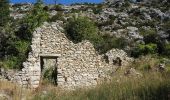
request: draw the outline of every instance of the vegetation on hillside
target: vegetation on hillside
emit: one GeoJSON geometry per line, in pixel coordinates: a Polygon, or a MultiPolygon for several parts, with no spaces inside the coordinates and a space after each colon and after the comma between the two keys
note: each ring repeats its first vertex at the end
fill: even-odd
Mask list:
{"type": "Polygon", "coordinates": [[[105,53],[109,50],[113,48],[120,48],[120,49],[126,46],[126,40],[123,38],[119,38],[111,37],[107,35],[101,35],[99,32],[99,30],[97,26],[93,21],[86,17],[83,17],[79,16],[78,18],[74,18],[69,21],[68,22],[66,28],[66,33],[69,39],[70,38],[73,42],[77,43],[82,41],[83,40],[87,40],[91,41],[94,45],[94,46],[99,53],[105,53]]]}
{"type": "MultiPolygon", "coordinates": [[[[14,84],[8,82],[0,81],[0,90],[6,91],[9,96],[17,100],[23,97],[28,100],[86,100],[170,100],[170,56],[170,21],[167,19],[162,20],[159,16],[154,15],[152,20],[147,20],[143,21],[143,17],[140,18],[142,14],[139,10],[143,9],[131,9],[129,12],[130,6],[130,2],[127,0],[121,5],[118,3],[114,5],[111,4],[107,6],[111,8],[117,7],[117,11],[116,9],[115,12],[121,12],[126,11],[131,14],[127,17],[132,17],[132,19],[128,19],[126,18],[126,13],[119,13],[121,16],[118,17],[114,15],[109,15],[108,20],[101,22],[97,22],[86,16],[79,16],[71,17],[76,13],[80,14],[91,8],[94,15],[98,15],[103,12],[103,8],[108,5],[102,4],[84,4],[89,6],[87,8],[83,7],[80,9],[74,9],[70,10],[70,13],[64,11],[61,5],[55,5],[54,8],[57,13],[53,16],[49,17],[49,12],[50,7],[44,5],[42,0],[37,0],[32,9],[27,12],[26,16],[21,19],[17,20],[10,17],[10,6],[8,0],[1,0],[0,3],[0,68],[15,69],[22,69],[22,64],[26,59],[30,50],[30,47],[32,38],[32,34],[36,28],[42,25],[44,21],[53,22],[57,20],[63,21],[65,26],[65,32],[68,38],[74,42],[74,43],[78,43],[84,40],[88,40],[93,43],[96,50],[101,54],[105,53],[109,50],[113,48],[117,48],[126,50],[131,52],[128,54],[135,58],[133,63],[114,73],[111,82],[105,82],[91,89],[84,88],[73,91],[68,91],[62,90],[58,87],[54,86],[55,83],[52,79],[52,74],[51,69],[47,71],[44,75],[44,79],[40,85],[40,87],[34,90],[25,90],[14,84]],[[115,31],[121,29],[125,29],[129,26],[134,26],[139,28],[139,34],[143,36],[143,42],[135,40],[129,40],[125,37],[123,37],[127,33],[123,31],[123,33],[120,32],[123,36],[117,37],[112,34],[108,34],[104,33],[106,31],[101,31],[103,26],[115,26],[108,30],[115,31]],[[126,75],[125,73],[129,68],[133,68],[141,73],[141,76],[126,75]],[[158,68],[159,64],[164,64],[165,68],[161,72],[158,68]],[[161,29],[167,34],[159,35],[158,33],[161,29]],[[166,40],[160,36],[167,36],[166,40]],[[129,23],[122,24],[124,20],[129,23]],[[125,17],[121,19],[122,16],[125,17]],[[133,24],[136,23],[136,26],[133,24]]],[[[167,5],[163,4],[158,5],[154,3],[148,4],[149,7],[159,7],[161,11],[169,10],[169,0],[167,5]]],[[[141,4],[139,8],[143,6],[147,6],[147,5],[141,4]]],[[[158,0],[160,4],[162,2],[158,0]]]]}
{"type": "Polygon", "coordinates": [[[15,69],[21,69],[22,67],[22,63],[26,60],[30,47],[32,37],[32,33],[36,27],[40,26],[42,23],[48,19],[48,13],[43,10],[43,2],[40,0],[38,0],[36,4],[35,2],[34,9],[33,7],[32,11],[28,12],[27,16],[20,20],[9,19],[8,17],[9,15],[9,2],[5,1],[7,2],[4,1],[5,4],[1,4],[4,6],[0,6],[2,10],[4,11],[0,13],[0,16],[4,16],[0,18],[3,24],[2,29],[0,33],[1,34],[0,45],[0,67],[15,69]],[[10,22],[9,26],[7,23],[9,23],[10,22]],[[19,29],[18,27],[19,25],[19,29]],[[5,16],[7,17],[4,17],[5,16]],[[5,25],[6,24],[8,25],[5,25]]]}

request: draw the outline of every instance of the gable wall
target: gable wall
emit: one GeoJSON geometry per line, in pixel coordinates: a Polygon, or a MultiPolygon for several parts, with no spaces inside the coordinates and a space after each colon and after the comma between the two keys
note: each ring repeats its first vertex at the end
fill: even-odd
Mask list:
{"type": "Polygon", "coordinates": [[[101,80],[99,79],[108,78],[110,77],[106,74],[108,70],[112,70],[112,67],[105,63],[101,56],[96,52],[92,44],[88,41],[84,41],[80,43],[76,44],[68,40],[64,33],[62,33],[63,29],[59,26],[61,22],[55,22],[57,23],[52,23],[50,24],[46,23],[41,27],[36,29],[36,30],[33,34],[32,44],[31,46],[32,50],[29,54],[28,59],[27,61],[23,63],[24,68],[19,72],[14,75],[14,76],[11,80],[20,84],[24,87],[26,87],[35,88],[39,86],[41,74],[40,61],[40,55],[42,54],[49,55],[47,54],[54,55],[52,54],[57,55],[56,54],[60,55],[57,60],[58,71],[57,80],[58,86],[67,89],[72,89],[80,87],[91,86],[95,86],[101,80]]]}

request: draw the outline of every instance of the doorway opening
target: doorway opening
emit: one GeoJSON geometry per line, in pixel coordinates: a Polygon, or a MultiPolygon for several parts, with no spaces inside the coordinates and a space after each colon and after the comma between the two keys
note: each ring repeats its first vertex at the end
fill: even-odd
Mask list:
{"type": "Polygon", "coordinates": [[[52,84],[57,85],[57,73],[58,75],[57,68],[57,60],[58,56],[54,55],[41,55],[40,58],[41,74],[41,80],[46,83],[48,82],[48,83],[52,84]]]}

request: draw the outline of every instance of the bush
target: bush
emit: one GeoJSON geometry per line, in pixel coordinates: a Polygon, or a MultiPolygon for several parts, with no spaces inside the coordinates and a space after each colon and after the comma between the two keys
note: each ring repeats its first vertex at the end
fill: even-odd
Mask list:
{"type": "Polygon", "coordinates": [[[10,7],[9,2],[9,0],[1,0],[0,3],[0,10],[1,8],[0,13],[0,26],[5,26],[9,21],[10,16],[10,12],[9,7],[10,7]]]}
{"type": "Polygon", "coordinates": [[[157,53],[157,44],[149,43],[151,44],[145,44],[147,45],[142,44],[136,45],[138,46],[133,49],[135,50],[133,50],[131,55],[134,57],[139,57],[141,55],[153,54],[157,53]]]}
{"type": "Polygon", "coordinates": [[[62,11],[58,11],[56,15],[52,16],[53,17],[49,19],[49,22],[55,22],[57,20],[65,21],[64,16],[63,18],[64,15],[62,11]]]}
{"type": "Polygon", "coordinates": [[[167,56],[168,57],[170,57],[170,42],[169,44],[165,44],[165,48],[163,49],[165,49],[163,54],[167,56]]]}
{"type": "Polygon", "coordinates": [[[93,22],[89,19],[85,17],[77,17],[79,18],[74,18],[70,20],[66,27],[67,34],[69,38],[72,38],[70,39],[77,43],[82,41],[83,40],[88,40],[92,41],[96,40],[96,39],[98,36],[98,29],[93,22]]]}
{"type": "Polygon", "coordinates": [[[92,7],[93,13],[96,14],[100,14],[98,13],[102,12],[103,6],[102,4],[98,4],[97,7],[92,7]]]}
{"type": "Polygon", "coordinates": [[[156,29],[150,28],[152,29],[146,29],[148,30],[141,28],[139,30],[140,35],[146,36],[156,34],[156,29]]]}
{"type": "Polygon", "coordinates": [[[100,43],[99,44],[98,42],[99,46],[95,48],[100,52],[98,53],[102,53],[101,54],[105,53],[113,48],[117,48],[122,49],[126,46],[127,46],[127,43],[125,39],[123,38],[119,38],[111,37],[107,35],[103,36],[102,35],[102,39],[100,39],[100,43]]]}
{"type": "Polygon", "coordinates": [[[159,56],[155,55],[145,55],[147,56],[142,56],[136,59],[135,60],[130,66],[132,66],[136,69],[142,71],[148,71],[156,69],[156,67],[160,64],[161,60],[159,56]]]}
{"type": "Polygon", "coordinates": [[[30,49],[30,46],[32,37],[32,33],[36,27],[40,26],[42,23],[48,19],[48,14],[47,12],[43,10],[43,6],[41,0],[36,0],[38,1],[34,6],[33,10],[29,13],[28,12],[27,16],[22,19],[20,23],[19,24],[17,20],[10,25],[13,26],[8,29],[14,31],[10,33],[8,37],[7,36],[5,41],[0,41],[2,44],[4,42],[2,50],[0,47],[0,52],[4,52],[1,54],[0,55],[3,56],[0,60],[1,64],[4,67],[14,69],[21,69],[22,67],[22,63],[26,60],[28,53],[30,49]],[[15,33],[15,31],[19,25],[20,26],[21,26],[15,33]],[[14,25],[14,26],[11,25],[15,24],[14,25]],[[12,30],[13,29],[15,30],[12,30]]]}
{"type": "Polygon", "coordinates": [[[62,7],[60,6],[62,5],[55,5],[55,10],[58,11],[63,11],[62,7]]]}
{"type": "Polygon", "coordinates": [[[170,28],[170,21],[169,20],[165,22],[164,23],[162,26],[165,30],[169,30],[170,28]]]}
{"type": "Polygon", "coordinates": [[[37,2],[34,6],[33,11],[32,9],[31,13],[29,13],[26,17],[25,19],[24,17],[23,24],[25,24],[26,25],[28,30],[31,32],[37,27],[41,25],[43,22],[48,20],[49,16],[49,15],[43,8],[43,4],[41,2],[37,2]]]}
{"type": "Polygon", "coordinates": [[[92,42],[96,50],[100,53],[105,53],[109,50],[113,48],[120,48],[120,49],[124,48],[127,44],[124,38],[119,38],[111,37],[108,35],[103,36],[98,34],[98,29],[92,21],[87,18],[83,17],[80,17],[76,19],[72,19],[67,25],[66,29],[68,37],[74,42],[77,43],[82,41],[83,40],[90,40],[91,44],[92,42]]]}
{"type": "Polygon", "coordinates": [[[72,8],[71,11],[71,13],[80,13],[80,10],[72,8]]]}

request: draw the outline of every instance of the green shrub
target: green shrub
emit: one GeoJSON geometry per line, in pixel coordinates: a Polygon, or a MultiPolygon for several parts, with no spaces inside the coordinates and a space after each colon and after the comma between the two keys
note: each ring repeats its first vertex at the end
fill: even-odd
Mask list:
{"type": "Polygon", "coordinates": [[[53,17],[49,19],[49,22],[55,22],[57,20],[65,21],[64,17],[62,16],[64,16],[63,11],[58,11],[56,15],[52,16],[53,17]]]}
{"type": "Polygon", "coordinates": [[[143,72],[148,71],[152,70],[152,71],[156,69],[157,67],[161,62],[161,60],[159,56],[155,55],[150,55],[149,53],[149,55],[138,57],[140,58],[135,59],[135,61],[129,66],[133,66],[136,70],[145,71],[143,72]]]}
{"type": "Polygon", "coordinates": [[[80,11],[80,10],[72,8],[71,11],[71,13],[79,13],[80,11]]]}
{"type": "Polygon", "coordinates": [[[140,28],[139,31],[140,35],[146,36],[154,34],[156,34],[156,29],[151,28],[151,29],[146,30],[142,28],[140,28]]]}
{"type": "Polygon", "coordinates": [[[107,35],[103,36],[102,35],[102,39],[100,39],[99,43],[100,41],[99,45],[101,45],[95,48],[100,52],[98,53],[102,53],[101,54],[105,53],[113,48],[117,48],[122,49],[126,46],[127,46],[127,44],[126,39],[122,38],[119,38],[111,37],[107,35]]]}
{"type": "Polygon", "coordinates": [[[60,6],[62,5],[55,5],[55,7],[54,7],[56,11],[63,11],[62,7],[60,6]]]}
{"type": "Polygon", "coordinates": [[[164,49],[164,55],[167,55],[165,56],[170,57],[170,44],[165,44],[165,49],[164,47],[165,51],[164,49]]]}
{"type": "Polygon", "coordinates": [[[48,20],[49,16],[49,15],[43,8],[43,3],[39,2],[37,2],[34,6],[33,10],[30,12],[32,13],[30,13],[24,18],[23,23],[27,25],[26,26],[29,28],[26,28],[32,32],[36,27],[40,26],[43,22],[48,20]]]}
{"type": "Polygon", "coordinates": [[[165,22],[163,22],[165,23],[161,26],[166,30],[170,29],[170,21],[169,20],[165,22]]]}
{"type": "Polygon", "coordinates": [[[81,42],[83,40],[88,40],[92,41],[97,39],[94,39],[98,37],[98,29],[93,22],[89,19],[85,17],[77,17],[79,18],[74,18],[70,20],[66,27],[66,29],[68,37],[70,37],[73,41],[77,43],[77,42],[81,42]]]}
{"type": "Polygon", "coordinates": [[[111,37],[108,35],[103,36],[98,34],[98,29],[92,21],[87,18],[83,17],[80,17],[76,19],[73,19],[68,23],[66,28],[68,37],[74,42],[77,43],[82,41],[83,40],[90,40],[91,44],[92,42],[96,50],[100,53],[104,53],[113,48],[120,48],[120,49],[124,48],[127,44],[125,39],[123,38],[119,38],[111,37]]]}
{"type": "Polygon", "coordinates": [[[50,67],[52,68],[45,69],[45,71],[43,75],[43,79],[49,83],[57,85],[56,80],[57,82],[57,73],[56,73],[54,68],[50,67]]]}
{"type": "Polygon", "coordinates": [[[126,7],[130,7],[131,3],[130,4],[129,0],[125,0],[125,3],[124,3],[123,7],[128,8],[126,7]]]}
{"type": "Polygon", "coordinates": [[[98,13],[102,12],[103,5],[102,4],[98,4],[97,7],[92,7],[93,13],[96,14],[100,14],[98,13]]]}
{"type": "Polygon", "coordinates": [[[48,13],[43,9],[43,5],[41,1],[42,0],[37,0],[37,2],[34,6],[33,10],[26,15],[28,16],[24,17],[21,21],[16,21],[11,23],[12,28],[11,26],[8,30],[10,34],[9,35],[6,39],[5,41],[0,41],[5,44],[3,44],[3,48],[1,50],[0,48],[0,52],[3,52],[2,56],[0,60],[3,66],[2,67],[10,68],[15,69],[21,69],[22,67],[22,63],[26,60],[28,53],[30,49],[30,46],[32,37],[32,33],[36,27],[40,26],[42,23],[48,19],[48,13]],[[20,26],[22,26],[16,31],[15,31],[19,25],[20,26]],[[11,29],[14,32],[10,32],[11,29]]]}
{"type": "Polygon", "coordinates": [[[17,68],[18,58],[14,56],[9,56],[8,58],[1,61],[0,62],[1,62],[1,66],[4,68],[9,69],[9,68],[13,69],[17,68]]]}
{"type": "Polygon", "coordinates": [[[0,26],[5,26],[9,21],[10,16],[10,12],[9,7],[10,7],[9,2],[9,0],[1,0],[0,3],[0,10],[1,8],[0,13],[0,26]]]}
{"type": "Polygon", "coordinates": [[[145,44],[147,45],[141,44],[137,45],[137,48],[136,46],[132,52],[132,56],[135,57],[139,57],[140,55],[144,55],[157,53],[157,44],[149,43],[151,44],[145,44]]]}

